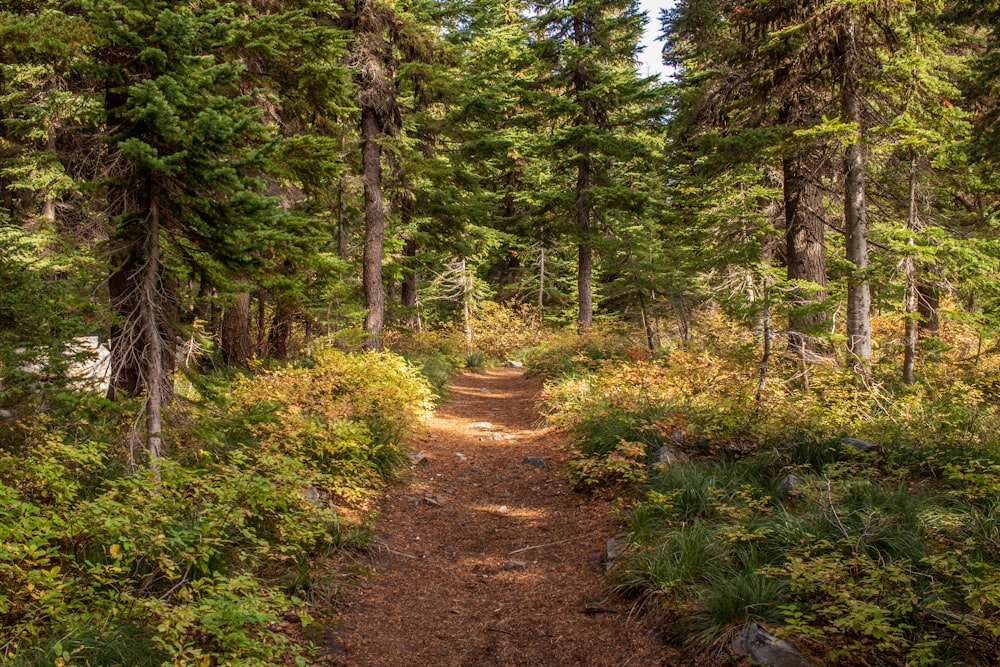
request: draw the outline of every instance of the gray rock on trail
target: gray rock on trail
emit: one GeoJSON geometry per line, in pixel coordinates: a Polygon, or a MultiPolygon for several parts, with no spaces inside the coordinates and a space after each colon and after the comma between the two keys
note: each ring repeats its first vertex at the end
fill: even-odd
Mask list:
{"type": "Polygon", "coordinates": [[[427,461],[427,457],[423,453],[417,452],[419,453],[410,453],[406,454],[406,458],[410,461],[412,465],[416,466],[427,461]]]}
{"type": "Polygon", "coordinates": [[[544,469],[548,467],[546,463],[542,458],[533,456],[529,456],[524,459],[523,463],[540,469],[544,469]]]}
{"type": "Polygon", "coordinates": [[[749,657],[752,662],[769,667],[817,667],[817,663],[805,657],[790,643],[772,635],[755,623],[751,623],[745,626],[732,643],[732,649],[737,655],[749,657]]]}
{"type": "Polygon", "coordinates": [[[428,504],[433,506],[440,507],[444,506],[447,502],[446,498],[442,496],[433,494],[425,494],[423,497],[424,502],[428,504]]]}
{"type": "Polygon", "coordinates": [[[492,430],[493,426],[492,422],[475,422],[470,424],[465,428],[472,430],[492,430]]]}
{"type": "Polygon", "coordinates": [[[523,368],[524,365],[523,362],[512,360],[506,360],[503,365],[507,368],[523,368]]]}
{"type": "Polygon", "coordinates": [[[616,538],[611,538],[606,541],[604,553],[602,554],[601,561],[603,562],[605,571],[609,571],[616,560],[620,558],[624,551],[623,545],[623,541],[616,538]]]}
{"type": "Polygon", "coordinates": [[[528,563],[522,560],[511,560],[504,565],[503,568],[504,571],[509,571],[523,568],[527,567],[528,563]]]}

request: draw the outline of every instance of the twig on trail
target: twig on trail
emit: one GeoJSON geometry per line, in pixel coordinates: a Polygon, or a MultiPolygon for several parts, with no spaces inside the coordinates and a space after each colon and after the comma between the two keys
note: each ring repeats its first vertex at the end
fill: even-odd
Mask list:
{"type": "Polygon", "coordinates": [[[501,633],[512,636],[514,635],[514,633],[498,628],[486,626],[488,627],[484,628],[488,631],[491,631],[501,633]]]}
{"type": "Polygon", "coordinates": [[[407,553],[398,551],[388,548],[385,549],[392,554],[420,561],[421,557],[407,553]]]}
{"type": "Polygon", "coordinates": [[[593,532],[554,542],[530,546],[518,549],[508,552],[508,555],[512,555],[523,552],[536,549],[552,546],[584,539],[598,534],[602,531],[595,531],[593,532]]]}
{"type": "Polygon", "coordinates": [[[621,609],[609,607],[592,605],[587,605],[581,611],[581,613],[588,614],[594,614],[603,613],[616,614],[623,613],[621,609]]]}

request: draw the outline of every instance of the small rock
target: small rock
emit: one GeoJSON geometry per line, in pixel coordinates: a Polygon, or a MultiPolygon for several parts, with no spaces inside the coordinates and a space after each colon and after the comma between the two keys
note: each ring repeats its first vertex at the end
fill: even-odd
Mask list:
{"type": "Polygon", "coordinates": [[[504,481],[508,478],[507,477],[506,475],[498,474],[494,476],[497,481],[504,481]]]}
{"type": "Polygon", "coordinates": [[[456,479],[457,482],[461,483],[465,483],[467,482],[467,478],[463,476],[458,476],[456,479]]]}
{"type": "Polygon", "coordinates": [[[503,365],[508,368],[521,368],[524,366],[523,362],[512,360],[506,360],[503,365]]]}
{"type": "Polygon", "coordinates": [[[451,488],[446,488],[442,491],[446,494],[450,495],[454,495],[455,493],[455,489],[451,488]]]}
{"type": "Polygon", "coordinates": [[[844,437],[839,441],[857,451],[865,452],[873,450],[878,448],[878,445],[869,441],[852,437],[844,437]]]}
{"type": "Polygon", "coordinates": [[[13,413],[11,410],[5,409],[0,409],[0,418],[5,419],[10,419],[13,417],[13,413]]]}
{"type": "Polygon", "coordinates": [[[493,424],[489,422],[476,422],[468,425],[467,428],[473,430],[492,430],[493,424]]]}
{"type": "Polygon", "coordinates": [[[508,489],[504,489],[503,493],[500,495],[503,497],[508,498],[512,496],[513,495],[508,489]]]}
{"type": "Polygon", "coordinates": [[[406,458],[415,466],[427,462],[427,457],[423,453],[419,452],[415,453],[410,453],[406,454],[406,458]]]}
{"type": "Polygon", "coordinates": [[[777,494],[779,499],[783,500],[792,497],[800,496],[802,483],[800,479],[795,474],[789,474],[781,479],[776,489],[777,494]]]}
{"type": "Polygon", "coordinates": [[[489,394],[491,393],[490,390],[484,387],[479,389],[480,393],[485,394],[489,394]]]}
{"type": "Polygon", "coordinates": [[[504,514],[508,512],[509,512],[509,508],[505,505],[498,507],[498,513],[504,514]]]}
{"type": "Polygon", "coordinates": [[[682,452],[670,446],[664,445],[657,449],[651,456],[651,465],[668,466],[680,462],[685,462],[688,457],[682,452]]]}
{"type": "Polygon", "coordinates": [[[816,667],[816,663],[802,655],[793,645],[772,635],[755,623],[751,623],[745,626],[732,643],[732,649],[737,655],[749,657],[753,662],[771,667],[816,667]]]}
{"type": "Polygon", "coordinates": [[[306,500],[317,505],[325,505],[329,499],[329,495],[323,491],[313,487],[309,487],[302,491],[302,497],[306,500]]]}
{"type": "Polygon", "coordinates": [[[423,500],[427,503],[433,506],[440,507],[444,506],[447,502],[447,499],[442,496],[438,495],[431,494],[427,494],[423,496],[423,500]]]}
{"type": "Polygon", "coordinates": [[[615,538],[611,538],[606,541],[605,548],[602,559],[605,571],[610,570],[616,560],[620,558],[623,552],[623,541],[615,538]]]}
{"type": "Polygon", "coordinates": [[[466,462],[468,459],[468,457],[461,453],[460,452],[456,452],[455,454],[458,458],[460,462],[466,462]]]}
{"type": "Polygon", "coordinates": [[[497,440],[503,440],[505,439],[503,434],[493,434],[490,439],[497,440]]]}
{"type": "Polygon", "coordinates": [[[523,568],[527,567],[528,563],[522,560],[511,560],[504,565],[503,568],[504,571],[509,571],[523,568]]]}
{"type": "Polygon", "coordinates": [[[474,472],[478,472],[481,470],[480,467],[479,467],[475,465],[471,465],[469,468],[470,471],[474,472]]]}
{"type": "Polygon", "coordinates": [[[524,459],[523,462],[524,463],[540,469],[543,469],[548,467],[546,463],[542,458],[533,456],[529,456],[524,459]]]}

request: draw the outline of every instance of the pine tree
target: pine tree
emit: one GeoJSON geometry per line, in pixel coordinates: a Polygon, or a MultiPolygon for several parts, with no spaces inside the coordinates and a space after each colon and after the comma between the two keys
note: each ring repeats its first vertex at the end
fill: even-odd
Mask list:
{"type": "Polygon", "coordinates": [[[616,167],[638,155],[648,155],[642,142],[636,139],[636,130],[661,116],[660,94],[652,80],[640,78],[636,71],[636,48],[646,19],[633,0],[573,0],[569,2],[539,2],[533,47],[538,55],[539,75],[536,83],[538,112],[551,128],[552,139],[540,141],[535,150],[554,160],[554,181],[550,186],[561,192],[550,199],[558,223],[577,247],[577,324],[580,329],[591,327],[594,310],[593,295],[594,253],[601,237],[600,225],[608,223],[609,211],[629,208],[634,202],[625,174],[616,167]]]}
{"type": "Polygon", "coordinates": [[[225,6],[183,5],[160,0],[131,0],[115,5],[87,0],[79,5],[97,37],[90,53],[99,91],[103,89],[107,131],[107,161],[114,166],[105,183],[110,218],[112,222],[110,296],[116,322],[112,336],[114,394],[135,395],[145,389],[146,447],[155,473],[162,450],[163,408],[171,401],[178,294],[177,273],[171,270],[175,257],[212,266],[236,267],[248,260],[255,231],[273,225],[280,213],[274,201],[264,196],[257,173],[268,140],[256,109],[239,89],[240,64],[222,61],[223,50],[232,38],[232,10],[225,6]]]}

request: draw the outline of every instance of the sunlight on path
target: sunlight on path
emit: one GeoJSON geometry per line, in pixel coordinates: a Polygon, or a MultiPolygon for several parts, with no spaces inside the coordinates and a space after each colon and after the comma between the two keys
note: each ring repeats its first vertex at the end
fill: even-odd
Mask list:
{"type": "Polygon", "coordinates": [[[452,385],[449,400],[435,413],[424,436],[411,446],[425,456],[410,483],[390,490],[375,538],[378,552],[371,562],[372,577],[351,594],[336,631],[338,651],[331,651],[326,662],[351,667],[485,666],[528,665],[645,666],[675,664],[650,630],[629,619],[627,604],[609,598],[600,560],[604,542],[615,531],[606,502],[572,492],[563,476],[570,449],[558,435],[540,426],[535,404],[541,384],[518,369],[493,369],[460,375],[452,385]]]}

